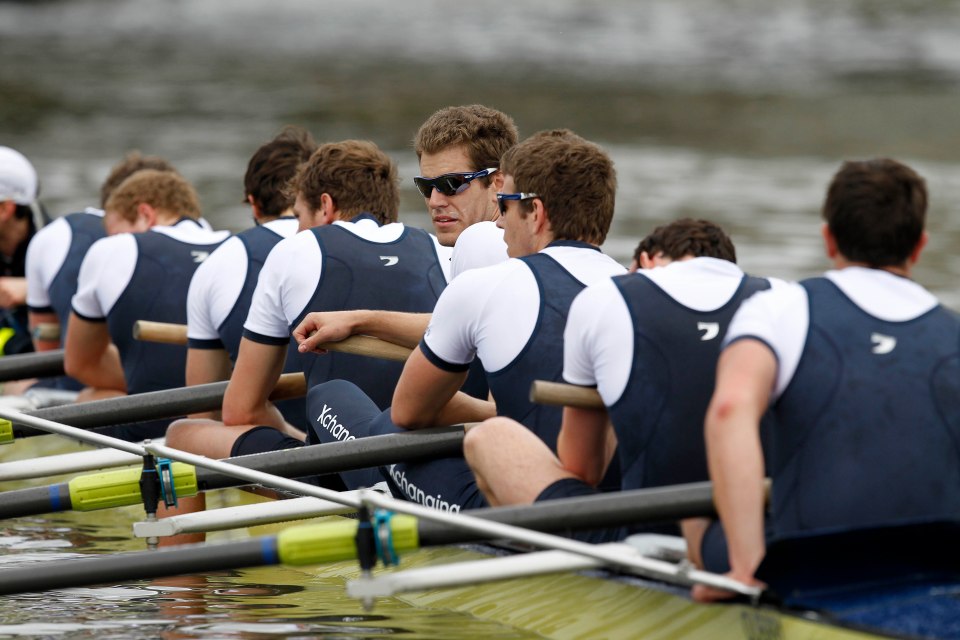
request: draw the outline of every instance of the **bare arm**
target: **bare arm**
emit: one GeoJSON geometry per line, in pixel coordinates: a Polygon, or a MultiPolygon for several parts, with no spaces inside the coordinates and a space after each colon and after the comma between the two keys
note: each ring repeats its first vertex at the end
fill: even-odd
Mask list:
{"type": "Polygon", "coordinates": [[[295,329],[293,334],[299,345],[300,352],[318,351],[315,346],[320,343],[340,341],[352,335],[360,334],[373,336],[393,343],[412,348],[418,345],[430,321],[431,314],[422,314],[387,311],[367,310],[350,310],[352,311],[317,312],[309,313],[295,329]]]}
{"type": "Polygon", "coordinates": [[[126,393],[126,383],[117,347],[112,344],[106,322],[92,322],[79,317],[76,313],[71,313],[64,350],[64,367],[67,374],[89,387],[126,393]]]}
{"type": "MultiPolygon", "coordinates": [[[[765,554],[764,521],[764,464],[759,435],[760,420],[767,407],[776,376],[776,359],[767,346],[757,340],[745,339],[735,343],[722,352],[718,365],[717,385],[707,413],[705,431],[710,475],[714,485],[714,497],[727,539],[732,577],[748,583],[754,583],[753,574],[765,554]]],[[[694,591],[695,598],[712,599],[731,595],[702,589],[694,591]]]]}
{"type": "Polygon", "coordinates": [[[36,332],[37,328],[41,325],[45,325],[50,326],[55,325],[59,328],[59,318],[54,312],[37,312],[29,311],[28,318],[29,327],[33,336],[33,343],[35,351],[47,351],[57,349],[61,346],[62,335],[66,328],[60,327],[61,336],[56,339],[39,337],[36,332]]]}
{"type": "Polygon", "coordinates": [[[450,372],[439,368],[429,361],[420,349],[414,349],[408,359],[396,388],[391,409],[391,418],[397,426],[407,429],[414,429],[451,424],[480,421],[496,415],[492,402],[472,398],[458,391],[468,372],[450,372]]]}
{"type": "MultiPolygon", "coordinates": [[[[222,349],[200,349],[190,348],[187,352],[187,357],[185,373],[185,381],[187,386],[192,386],[225,380],[229,380],[232,368],[227,352],[222,349]]],[[[191,414],[190,418],[206,418],[214,420],[220,420],[220,411],[211,411],[195,414],[191,414]]]]}
{"type": "Polygon", "coordinates": [[[269,345],[242,338],[236,364],[225,394],[222,409],[223,423],[228,426],[239,425],[268,425],[301,438],[303,433],[285,422],[279,411],[268,399],[281,374],[285,361],[287,347],[283,345],[269,345]]]}
{"type": "Polygon", "coordinates": [[[557,444],[558,456],[564,468],[592,486],[597,486],[603,478],[616,446],[616,441],[606,410],[584,409],[572,407],[564,407],[562,425],[557,444]]]}

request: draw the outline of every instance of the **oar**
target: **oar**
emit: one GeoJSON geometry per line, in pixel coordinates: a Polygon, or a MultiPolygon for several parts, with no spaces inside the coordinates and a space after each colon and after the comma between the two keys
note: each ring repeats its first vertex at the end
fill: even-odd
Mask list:
{"type": "Polygon", "coordinates": [[[44,378],[64,375],[64,353],[62,349],[6,356],[0,358],[0,382],[32,378],[44,378]]]}
{"type": "Polygon", "coordinates": [[[535,403],[542,404],[568,406],[587,409],[604,409],[605,407],[601,397],[596,389],[588,387],[541,380],[536,380],[531,384],[530,395],[530,401],[535,403]]]}
{"type": "MultiPolygon", "coordinates": [[[[78,428],[89,429],[106,426],[182,416],[191,413],[219,409],[228,383],[223,381],[182,388],[150,392],[77,404],[65,405],[32,411],[23,414],[54,421],[65,423],[78,428]]],[[[282,374],[270,397],[271,401],[301,397],[307,392],[303,374],[297,373],[282,374]]],[[[44,434],[44,430],[31,427],[27,422],[13,421],[13,437],[28,437],[44,434]]]]}
{"type": "MultiPolygon", "coordinates": [[[[318,347],[326,350],[404,362],[412,351],[406,347],[370,336],[357,335],[346,338],[342,341],[322,343],[318,347]]],[[[141,340],[183,345],[187,344],[187,329],[186,325],[139,320],[134,325],[133,333],[135,338],[141,340]]]]}
{"type": "MultiPolygon", "coordinates": [[[[274,472],[293,477],[320,475],[401,462],[457,455],[461,454],[464,427],[460,425],[412,432],[385,435],[274,452],[231,458],[234,466],[274,472]]],[[[0,519],[67,511],[87,511],[139,504],[142,500],[139,482],[142,469],[134,467],[78,476],[65,483],[0,492],[0,519]]],[[[144,446],[115,439],[101,434],[86,432],[69,426],[0,408],[0,417],[28,424],[40,430],[57,433],[99,446],[113,447],[137,456],[147,455],[144,446]]],[[[240,486],[244,483],[232,476],[174,463],[172,473],[176,494],[181,497],[192,496],[201,491],[240,486]]]]}
{"type": "Polygon", "coordinates": [[[375,536],[382,541],[393,540],[390,554],[432,544],[428,533],[422,535],[418,525],[425,521],[464,532],[467,538],[477,536],[496,539],[511,539],[546,548],[558,549],[669,581],[689,580],[757,598],[761,590],[714,574],[683,568],[650,558],[625,556],[600,547],[464,514],[449,513],[387,498],[370,491],[362,491],[359,499],[315,486],[243,468],[228,462],[211,460],[164,446],[148,444],[144,447],[153,454],[178,460],[274,488],[342,503],[359,509],[362,513],[375,506],[413,517],[393,516],[375,532],[369,522],[343,521],[331,524],[294,527],[276,536],[219,545],[194,545],[147,553],[130,553],[73,561],[60,561],[55,568],[38,565],[0,572],[0,593],[7,594],[119,581],[280,563],[297,565],[336,561],[355,557],[354,539],[360,536],[363,569],[368,573],[375,536]]]}
{"type": "Polygon", "coordinates": [[[28,459],[8,461],[0,463],[0,481],[10,481],[30,479],[82,472],[92,470],[134,465],[142,462],[142,457],[114,449],[95,449],[28,459]]]}

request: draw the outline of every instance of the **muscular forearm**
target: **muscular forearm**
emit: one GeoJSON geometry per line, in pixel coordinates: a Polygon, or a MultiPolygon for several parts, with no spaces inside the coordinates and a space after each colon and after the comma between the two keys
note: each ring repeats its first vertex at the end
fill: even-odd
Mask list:
{"type": "Polygon", "coordinates": [[[358,313],[355,321],[353,334],[369,335],[411,348],[416,347],[422,338],[430,321],[431,314],[425,313],[409,313],[386,311],[364,311],[358,313]]]}
{"type": "Polygon", "coordinates": [[[126,393],[126,383],[118,352],[115,345],[110,344],[97,356],[86,355],[85,357],[78,357],[67,349],[64,362],[65,372],[86,386],[126,393]]]}
{"type": "Polygon", "coordinates": [[[435,421],[435,426],[439,426],[478,422],[497,416],[495,404],[491,401],[478,399],[462,392],[457,392],[446,405],[442,408],[435,421]]]}

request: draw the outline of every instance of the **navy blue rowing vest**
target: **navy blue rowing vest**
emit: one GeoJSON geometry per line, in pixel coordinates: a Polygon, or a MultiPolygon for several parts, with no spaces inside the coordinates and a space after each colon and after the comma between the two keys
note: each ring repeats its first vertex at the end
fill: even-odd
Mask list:
{"type": "MultiPolygon", "coordinates": [[[[264,226],[256,226],[234,236],[242,242],[247,256],[247,269],[245,281],[232,309],[217,329],[220,339],[232,362],[236,362],[243,330],[243,325],[247,317],[260,272],[269,253],[284,237],[264,226]]],[[[304,398],[295,398],[275,403],[287,422],[302,429],[306,428],[306,411],[304,398]]],[[[283,371],[285,373],[302,371],[304,355],[298,352],[296,341],[291,337],[283,371]]]]}
{"type": "Polygon", "coordinates": [[[757,291],[770,288],[767,279],[744,276],[736,292],[726,304],[714,311],[696,311],[681,304],[643,274],[628,274],[613,279],[629,310],[634,330],[633,363],[628,381],[621,398],[608,410],[618,438],[623,490],[704,481],[708,479],[703,431],[705,413],[714,389],[716,368],[722,340],[732,317],[742,301],[757,291]]]}
{"type": "Polygon", "coordinates": [[[63,264],[51,282],[48,291],[50,306],[59,319],[61,330],[61,341],[65,338],[71,307],[72,299],[77,289],[80,266],[90,246],[97,240],[106,236],[102,216],[80,212],[70,214],[62,218],[69,224],[71,231],[71,242],[63,264]]]}
{"type": "MultiPolygon", "coordinates": [[[[573,300],[585,285],[576,279],[553,258],[542,252],[520,258],[533,273],[539,289],[540,307],[535,328],[527,343],[513,361],[498,371],[487,373],[488,384],[497,406],[498,415],[509,417],[523,424],[555,451],[562,415],[562,407],[534,404],[529,399],[530,387],[534,380],[560,381],[562,377],[563,359],[563,334],[570,306],[573,300]]],[[[563,241],[552,244],[596,249],[587,243],[563,241]]]]}
{"type": "Polygon", "coordinates": [[[774,406],[773,458],[767,469],[773,480],[771,511],[774,539],[804,532],[823,532],[877,526],[960,519],[960,318],[940,305],[914,320],[890,323],[868,315],[827,278],[815,278],[801,282],[809,296],[810,323],[803,352],[793,379],[774,406]]]}
{"type": "Polygon", "coordinates": [[[186,351],[182,346],[162,344],[134,339],[132,333],[133,324],[140,319],[162,322],[186,324],[186,300],[189,283],[197,267],[220,243],[202,245],[183,242],[161,233],[149,232],[133,234],[138,246],[138,255],[133,277],[106,317],[111,338],[118,348],[129,394],[181,387],[185,385],[184,375],[186,351]]]}
{"type": "MultiPolygon", "coordinates": [[[[431,312],[446,283],[433,240],[424,230],[406,227],[398,239],[388,244],[366,240],[335,224],[311,229],[320,247],[323,261],[320,281],[310,301],[290,326],[292,331],[310,311],[325,311],[367,309],[420,313],[431,312]]],[[[311,355],[303,359],[308,388],[332,379],[343,379],[354,383],[362,390],[383,410],[391,404],[393,393],[404,364],[376,358],[331,352],[321,356],[311,355]]],[[[365,214],[352,221],[374,217],[365,214]]]]}

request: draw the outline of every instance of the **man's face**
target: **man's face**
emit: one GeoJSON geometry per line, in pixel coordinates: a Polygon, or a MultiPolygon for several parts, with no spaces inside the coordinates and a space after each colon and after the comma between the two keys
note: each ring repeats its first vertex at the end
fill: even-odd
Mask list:
{"type": "MultiPolygon", "coordinates": [[[[482,221],[496,220],[497,210],[495,198],[491,199],[496,191],[495,173],[487,181],[489,186],[484,186],[482,179],[472,180],[463,192],[452,196],[445,196],[436,189],[432,189],[430,197],[425,199],[439,242],[445,246],[453,246],[460,234],[466,227],[482,221]]],[[[423,153],[420,162],[420,175],[427,178],[433,178],[450,173],[468,173],[476,170],[470,163],[465,147],[455,146],[433,153],[423,153]]]]}
{"type": "MultiPolygon", "coordinates": [[[[504,229],[504,242],[506,243],[508,256],[514,258],[530,255],[538,251],[535,234],[531,226],[531,217],[528,212],[526,219],[521,215],[526,209],[524,204],[519,201],[504,201],[506,208],[506,213],[500,215],[497,221],[497,226],[504,229]]],[[[509,175],[503,175],[502,193],[513,193],[517,192],[513,177],[509,175]]],[[[492,200],[496,203],[495,193],[492,200]]]]}
{"type": "Polygon", "coordinates": [[[322,225],[323,215],[322,210],[314,210],[306,201],[301,194],[298,193],[293,208],[293,212],[298,221],[298,231],[303,231],[318,226],[322,225]]]}

